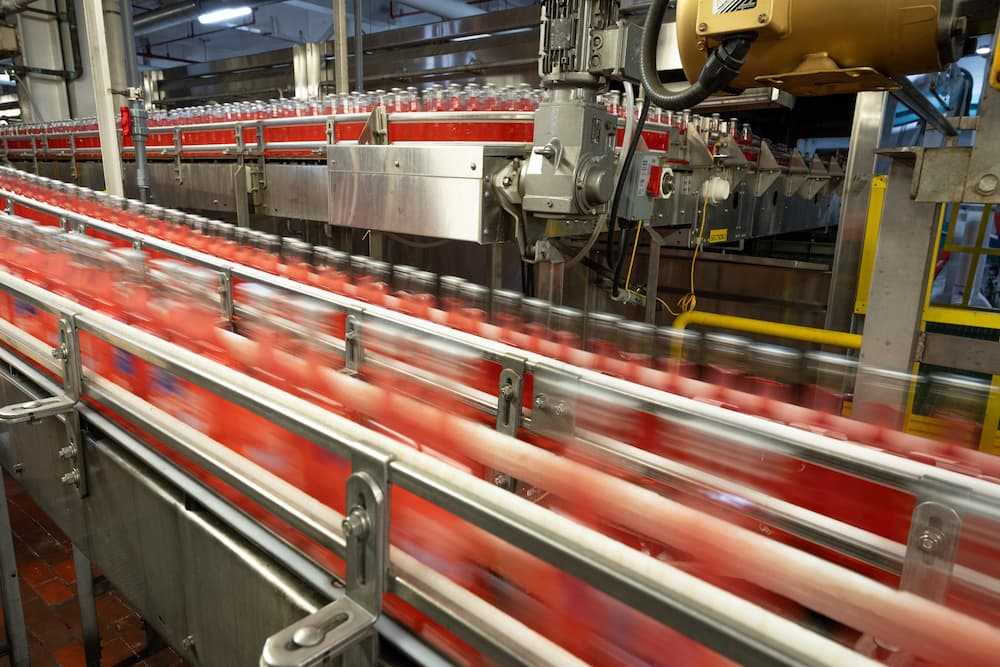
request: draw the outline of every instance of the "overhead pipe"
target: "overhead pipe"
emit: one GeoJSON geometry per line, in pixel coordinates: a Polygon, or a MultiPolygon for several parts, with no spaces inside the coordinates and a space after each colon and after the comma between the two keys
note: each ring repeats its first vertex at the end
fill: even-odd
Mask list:
{"type": "Polygon", "coordinates": [[[146,12],[135,18],[133,24],[133,31],[135,36],[141,36],[162,30],[189,22],[201,12],[202,3],[198,0],[186,0],[186,1],[168,5],[157,10],[146,12]]]}
{"type": "Polygon", "coordinates": [[[484,14],[487,12],[479,7],[473,6],[459,0],[405,0],[404,4],[428,13],[434,14],[447,19],[453,19],[464,18],[484,14]]]}

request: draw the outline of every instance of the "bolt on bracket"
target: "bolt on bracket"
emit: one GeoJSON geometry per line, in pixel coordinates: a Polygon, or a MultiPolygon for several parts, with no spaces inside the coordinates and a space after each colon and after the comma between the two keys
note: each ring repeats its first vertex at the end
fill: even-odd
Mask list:
{"type": "Polygon", "coordinates": [[[390,458],[373,453],[369,456],[358,455],[353,462],[354,473],[347,480],[347,514],[342,524],[346,545],[346,595],[267,639],[260,660],[261,667],[306,667],[323,664],[340,655],[344,667],[377,667],[377,636],[374,626],[380,614],[386,585],[389,547],[388,536],[388,474],[390,458]]]}
{"type": "Polygon", "coordinates": [[[353,315],[349,315],[346,320],[345,331],[345,372],[352,374],[356,374],[359,370],[363,359],[363,350],[361,336],[361,324],[357,317],[353,315]]]}
{"type": "MultiPolygon", "coordinates": [[[[918,502],[913,512],[900,581],[900,590],[940,603],[945,599],[952,574],[962,523],[961,518],[955,510],[937,501],[918,502]]],[[[893,667],[907,667],[914,662],[913,656],[888,645],[873,635],[863,635],[854,649],[863,655],[874,656],[880,649],[892,652],[887,663],[893,667]]]]}
{"type": "Polygon", "coordinates": [[[0,423],[9,425],[25,423],[34,423],[50,417],[65,414],[74,410],[77,402],[69,397],[61,395],[23,402],[0,407],[0,423]]]}

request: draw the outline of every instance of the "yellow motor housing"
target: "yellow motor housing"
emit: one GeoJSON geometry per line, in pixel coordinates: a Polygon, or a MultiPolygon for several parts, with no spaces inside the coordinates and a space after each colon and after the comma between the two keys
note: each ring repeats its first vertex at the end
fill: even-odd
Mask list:
{"type": "Polygon", "coordinates": [[[758,35],[745,66],[731,86],[740,89],[770,85],[798,95],[822,95],[897,88],[892,78],[912,74],[942,70],[959,57],[965,35],[964,22],[955,17],[956,0],[679,0],[677,10],[677,38],[685,74],[690,81],[697,80],[708,54],[727,34],[753,32],[758,35]]]}

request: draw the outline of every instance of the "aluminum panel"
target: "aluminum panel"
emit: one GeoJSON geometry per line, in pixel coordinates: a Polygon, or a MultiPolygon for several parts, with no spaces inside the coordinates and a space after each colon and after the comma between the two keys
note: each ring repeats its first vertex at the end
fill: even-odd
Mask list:
{"type": "Polygon", "coordinates": [[[328,150],[329,185],[329,222],[334,225],[490,244],[503,240],[507,218],[498,204],[487,179],[507,161],[504,157],[490,157],[491,148],[475,145],[438,145],[424,146],[331,146],[328,150]]]}
{"type": "Polygon", "coordinates": [[[256,211],[271,216],[325,222],[329,220],[327,185],[327,170],[325,164],[274,164],[268,163],[265,167],[265,178],[266,186],[261,193],[261,202],[256,211]]]}
{"type": "MultiPolygon", "coordinates": [[[[209,211],[236,212],[236,203],[234,179],[237,165],[230,163],[181,163],[179,172],[180,183],[176,166],[173,162],[151,162],[149,166],[149,174],[154,201],[162,205],[180,209],[193,209],[209,211]]],[[[134,174],[128,184],[134,188],[134,174]]]]}

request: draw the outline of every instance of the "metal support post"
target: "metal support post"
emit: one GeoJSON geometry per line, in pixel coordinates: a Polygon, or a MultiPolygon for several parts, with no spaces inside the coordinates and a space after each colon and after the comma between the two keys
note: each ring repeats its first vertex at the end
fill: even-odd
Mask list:
{"type": "Polygon", "coordinates": [[[89,558],[74,544],[73,549],[73,558],[80,612],[86,663],[87,667],[101,667],[101,643],[93,584],[93,574],[89,558]]]}
{"type": "Polygon", "coordinates": [[[369,252],[369,256],[373,258],[381,260],[384,259],[385,253],[385,237],[383,233],[371,230],[368,232],[369,252]]]}
{"type": "Polygon", "coordinates": [[[536,271],[536,296],[548,301],[553,305],[561,305],[563,301],[565,266],[565,258],[557,248],[544,239],[538,243],[537,250],[538,256],[542,260],[535,265],[536,271]]]}
{"type": "Polygon", "coordinates": [[[296,98],[305,100],[319,95],[320,89],[320,73],[322,65],[322,45],[314,42],[308,42],[301,44],[293,45],[293,72],[296,98]]]}
{"type": "Polygon", "coordinates": [[[27,667],[30,663],[26,625],[24,619],[18,573],[17,572],[12,530],[4,481],[0,473],[0,569],[2,601],[7,645],[11,662],[14,667],[27,667]]]}
{"type": "Polygon", "coordinates": [[[872,179],[877,175],[877,151],[884,135],[891,125],[887,120],[895,108],[895,103],[886,92],[858,93],[845,173],[843,193],[828,303],[825,328],[845,332],[851,332],[858,285],[858,278],[864,247],[872,179]]]}
{"type": "Polygon", "coordinates": [[[929,273],[937,227],[934,204],[915,202],[910,195],[914,174],[914,161],[901,158],[893,160],[885,199],[860,359],[861,365],[856,383],[854,412],[861,419],[872,418],[884,405],[897,412],[900,428],[909,396],[909,382],[899,380],[910,372],[917,355],[929,273]]]}
{"type": "Polygon", "coordinates": [[[86,27],[90,70],[94,91],[106,191],[111,195],[124,196],[123,175],[116,123],[115,103],[113,95],[108,46],[106,35],[103,4],[102,0],[82,0],[86,27]]]}
{"type": "Polygon", "coordinates": [[[250,213],[250,203],[249,198],[250,194],[248,186],[248,168],[241,157],[234,169],[233,174],[233,181],[234,195],[236,206],[236,212],[237,226],[245,228],[250,228],[251,224],[250,213]]]}
{"type": "Polygon", "coordinates": [[[138,64],[131,1],[122,1],[121,8],[122,34],[125,53],[125,68],[126,82],[130,93],[129,104],[132,121],[132,132],[136,169],[136,182],[140,201],[145,202],[150,201],[151,191],[146,152],[147,119],[143,80],[138,68],[138,64]]]}
{"type": "Polygon", "coordinates": [[[333,0],[333,12],[335,52],[334,62],[336,91],[341,94],[349,92],[348,70],[347,23],[346,0],[333,0]]]}
{"type": "Polygon", "coordinates": [[[362,0],[354,0],[354,43],[355,89],[361,91],[365,90],[364,85],[363,46],[363,40],[362,23],[363,13],[362,0]]]}
{"type": "MultiPolygon", "coordinates": [[[[493,291],[502,289],[503,271],[503,244],[498,243],[490,246],[489,250],[490,254],[489,261],[489,272],[488,285],[492,293],[493,291]]],[[[491,313],[492,311],[492,303],[491,305],[491,313]]]]}

